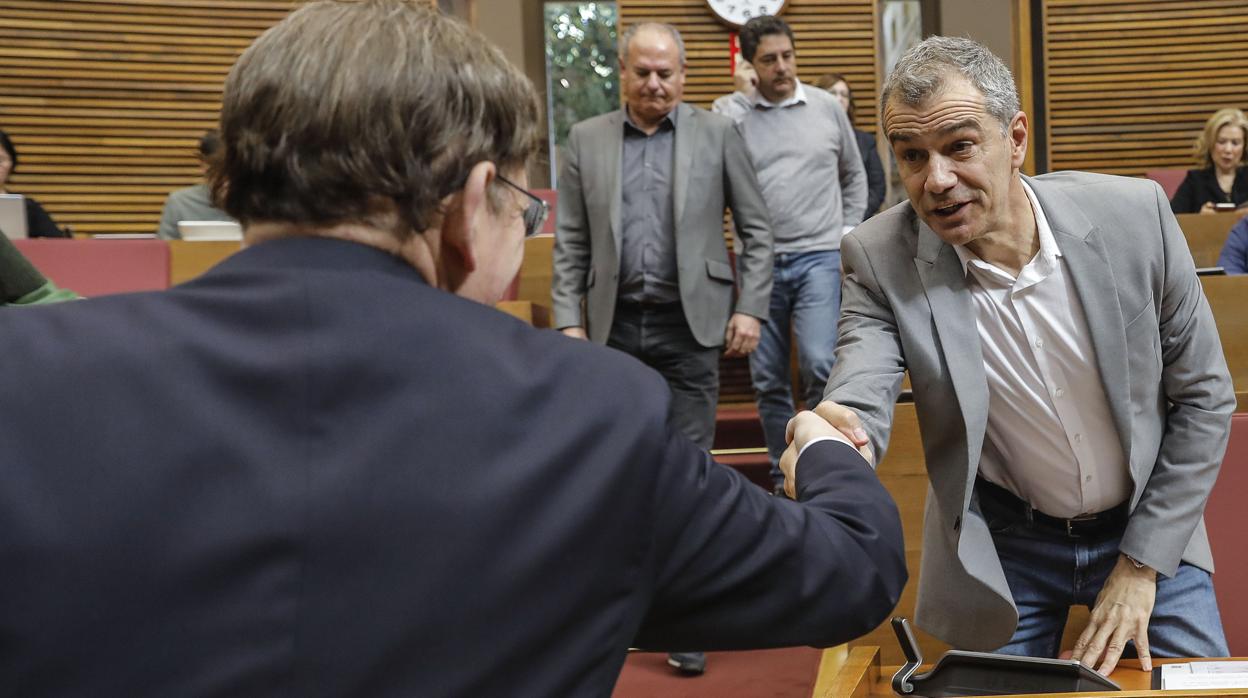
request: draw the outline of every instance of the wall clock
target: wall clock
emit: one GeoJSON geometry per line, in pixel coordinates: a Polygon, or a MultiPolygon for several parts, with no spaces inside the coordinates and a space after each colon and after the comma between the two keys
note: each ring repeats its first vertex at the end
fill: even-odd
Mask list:
{"type": "Polygon", "coordinates": [[[762,15],[779,15],[787,4],[787,0],[705,0],[707,5],[716,18],[734,29],[738,29],[752,18],[762,15]]]}

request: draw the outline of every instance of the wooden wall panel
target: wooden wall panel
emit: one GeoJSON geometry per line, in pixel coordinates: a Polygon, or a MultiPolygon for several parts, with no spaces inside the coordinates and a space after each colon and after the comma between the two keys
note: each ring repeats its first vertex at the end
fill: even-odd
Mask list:
{"type": "Polygon", "coordinates": [[[1151,168],[1194,168],[1191,151],[1195,139],[1208,117],[1218,108],[1232,106],[1248,109],[1248,62],[1239,59],[1248,30],[1248,4],[1241,0],[1042,0],[1043,56],[1045,63],[1049,170],[1079,169],[1138,176],[1151,168]]]}
{"type": "Polygon", "coordinates": [[[10,190],[38,198],[61,226],[70,225],[76,233],[155,232],[165,196],[174,189],[194,184],[201,178],[196,156],[198,139],[206,129],[216,126],[223,82],[233,62],[254,38],[281,19],[296,3],[289,0],[7,0],[0,5],[0,124],[15,141],[21,163],[9,183],[10,190]]]}
{"type": "MultiPolygon", "coordinates": [[[[856,127],[875,132],[877,119],[874,106],[879,83],[877,64],[877,17],[875,0],[790,0],[782,16],[792,27],[796,36],[799,79],[811,84],[822,74],[835,71],[845,75],[854,89],[857,103],[856,127]]],[[[729,53],[731,30],[716,20],[703,0],[618,0],[620,33],[629,25],[642,21],[670,22],[680,30],[686,44],[689,66],[685,96],[687,101],[708,108],[715,98],[733,91],[729,53]]]]}

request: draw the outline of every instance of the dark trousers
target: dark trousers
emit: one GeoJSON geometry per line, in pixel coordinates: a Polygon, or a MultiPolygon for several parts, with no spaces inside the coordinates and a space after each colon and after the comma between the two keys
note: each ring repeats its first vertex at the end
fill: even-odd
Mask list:
{"type": "Polygon", "coordinates": [[[692,335],[680,303],[644,304],[621,302],[617,305],[607,346],[629,353],[660,373],[668,383],[672,396],[672,418],[677,428],[700,447],[710,449],[713,443],[719,386],[718,367],[720,347],[703,347],[692,335]]]}

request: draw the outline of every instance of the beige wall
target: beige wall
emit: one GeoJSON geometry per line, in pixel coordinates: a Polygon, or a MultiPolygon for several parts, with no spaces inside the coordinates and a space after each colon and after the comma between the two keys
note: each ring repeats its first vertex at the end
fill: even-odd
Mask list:
{"type": "Polygon", "coordinates": [[[1012,0],[940,0],[939,29],[941,35],[968,37],[985,45],[1015,71],[1014,60],[1014,30],[1012,24],[1012,0]]]}
{"type": "MultiPolygon", "coordinates": [[[[500,48],[508,59],[523,69],[542,96],[543,120],[545,104],[545,65],[542,8],[543,0],[475,0],[475,15],[476,27],[493,43],[500,48]]],[[[549,172],[544,160],[529,172],[530,185],[540,189],[549,186],[549,172]]]]}

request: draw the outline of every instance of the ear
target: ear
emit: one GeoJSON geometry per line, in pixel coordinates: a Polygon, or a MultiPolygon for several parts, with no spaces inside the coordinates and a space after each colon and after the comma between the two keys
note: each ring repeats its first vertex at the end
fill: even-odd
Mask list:
{"type": "Polygon", "coordinates": [[[1028,138],[1028,120],[1025,112],[1019,111],[1011,121],[1008,132],[1011,143],[1011,162],[1014,169],[1020,169],[1026,157],[1028,138]]]}
{"type": "Polygon", "coordinates": [[[446,198],[444,205],[444,212],[440,232],[441,264],[450,289],[457,288],[465,276],[477,268],[482,218],[487,209],[487,189],[497,172],[494,163],[483,160],[472,167],[462,189],[446,198]]]}

